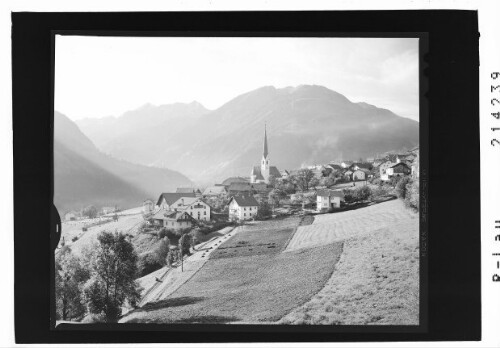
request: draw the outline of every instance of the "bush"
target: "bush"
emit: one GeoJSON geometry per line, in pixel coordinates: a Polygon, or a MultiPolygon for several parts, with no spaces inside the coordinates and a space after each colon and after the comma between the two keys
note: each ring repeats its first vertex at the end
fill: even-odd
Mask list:
{"type": "Polygon", "coordinates": [[[360,187],[359,187],[354,190],[354,194],[355,200],[359,202],[368,200],[371,197],[372,193],[372,192],[369,186],[365,185],[360,187]]]}
{"type": "Polygon", "coordinates": [[[406,206],[417,211],[419,211],[419,184],[418,180],[415,180],[407,184],[405,202],[406,206]]]}
{"type": "Polygon", "coordinates": [[[78,239],[78,237],[76,236],[72,238],[72,242],[76,242],[78,239]]]}
{"type": "Polygon", "coordinates": [[[398,181],[396,185],[396,195],[400,198],[404,200],[406,198],[407,192],[407,185],[411,182],[411,178],[407,176],[405,176],[398,181]]]}
{"type": "Polygon", "coordinates": [[[91,205],[83,209],[82,214],[83,215],[88,217],[89,218],[93,218],[97,217],[98,211],[98,210],[95,206],[91,205]]]}
{"type": "Polygon", "coordinates": [[[139,276],[141,277],[153,272],[163,267],[156,254],[157,253],[146,253],[148,254],[141,255],[139,258],[138,266],[139,272],[139,276]]]}
{"type": "Polygon", "coordinates": [[[379,186],[372,190],[372,198],[378,198],[386,196],[390,194],[390,190],[385,186],[379,186]]]}

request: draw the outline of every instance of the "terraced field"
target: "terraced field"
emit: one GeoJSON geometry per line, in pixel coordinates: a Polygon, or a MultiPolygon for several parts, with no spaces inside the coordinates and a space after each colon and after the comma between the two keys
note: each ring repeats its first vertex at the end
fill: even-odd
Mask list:
{"type": "Polygon", "coordinates": [[[336,243],[313,249],[282,253],[283,250],[299,223],[299,218],[261,222],[241,227],[244,229],[213,252],[208,261],[192,278],[173,293],[160,301],[149,303],[141,308],[130,313],[119,322],[178,323],[244,323],[277,321],[291,310],[307,301],[324,286],[331,276],[342,251],[342,243],[336,243]]]}
{"type": "Polygon", "coordinates": [[[401,201],[393,200],[359,209],[331,214],[317,215],[313,224],[299,227],[286,249],[287,252],[297,250],[303,248],[311,248],[345,240],[345,239],[373,232],[404,220],[408,219],[410,212],[405,209],[401,209],[401,201]]]}

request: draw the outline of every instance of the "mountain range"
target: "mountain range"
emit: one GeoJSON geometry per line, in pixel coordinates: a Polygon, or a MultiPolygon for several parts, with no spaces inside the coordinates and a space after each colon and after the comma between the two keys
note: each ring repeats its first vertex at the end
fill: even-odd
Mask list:
{"type": "Polygon", "coordinates": [[[305,165],[324,163],[337,159],[356,159],[370,157],[380,153],[410,149],[419,143],[419,122],[398,116],[391,111],[362,102],[358,103],[352,102],[341,94],[321,86],[313,85],[303,85],[278,89],[269,85],[238,96],[215,110],[208,110],[199,103],[163,105],[159,106],[147,105],[118,117],[90,118],[77,121],[78,126],[96,145],[100,150],[117,158],[145,165],[172,169],[183,173],[198,184],[208,184],[220,181],[229,176],[248,176],[253,165],[259,163],[262,152],[264,128],[266,124],[271,164],[281,169],[295,169],[305,165]]]}
{"type": "Polygon", "coordinates": [[[180,186],[189,186],[194,185],[188,178],[177,172],[162,168],[149,167],[114,158],[101,152],[80,130],[77,125],[63,114],[54,112],[54,202],[60,213],[75,209],[80,209],[91,204],[98,206],[118,206],[122,208],[138,207],[147,198],[156,198],[161,192],[173,190],[180,186]]]}

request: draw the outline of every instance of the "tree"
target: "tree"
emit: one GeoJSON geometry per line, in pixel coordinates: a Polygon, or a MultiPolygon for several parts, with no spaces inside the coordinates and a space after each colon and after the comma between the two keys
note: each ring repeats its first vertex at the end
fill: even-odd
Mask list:
{"type": "Polygon", "coordinates": [[[411,181],[410,177],[406,176],[397,182],[396,187],[396,195],[400,198],[404,200],[406,198],[407,192],[407,185],[411,183],[411,181]]]}
{"type": "Polygon", "coordinates": [[[179,250],[181,251],[182,255],[190,255],[190,248],[192,244],[191,236],[189,233],[185,233],[180,237],[179,242],[179,250]]]}
{"type": "Polygon", "coordinates": [[[158,247],[155,250],[155,254],[158,261],[163,267],[167,264],[167,260],[168,254],[170,250],[170,243],[169,239],[166,237],[160,240],[158,247]]]}
{"type": "Polygon", "coordinates": [[[290,179],[283,179],[281,180],[276,182],[275,187],[275,188],[280,190],[284,192],[286,194],[292,194],[296,193],[297,188],[294,182],[290,179]]]}
{"type": "Polygon", "coordinates": [[[280,200],[286,197],[286,193],[280,189],[278,188],[276,188],[272,190],[269,192],[268,198],[269,196],[269,201],[272,202],[273,205],[278,205],[280,200]]]}
{"type": "Polygon", "coordinates": [[[85,285],[84,292],[84,297],[91,314],[104,314],[106,322],[116,322],[121,312],[121,308],[126,302],[131,306],[135,307],[140,297],[140,290],[134,279],[138,273],[137,262],[138,258],[133,246],[126,238],[124,234],[117,232],[113,233],[105,231],[98,234],[96,247],[89,265],[90,265],[91,277],[85,285]]]}
{"type": "Polygon", "coordinates": [[[312,170],[305,168],[307,169],[302,169],[297,172],[296,174],[291,176],[293,181],[300,190],[305,191],[309,190],[309,189],[311,185],[311,181],[315,178],[315,174],[312,170]]]}
{"type": "Polygon", "coordinates": [[[276,185],[276,181],[277,183],[276,177],[274,175],[270,174],[268,178],[268,184],[269,186],[274,188],[276,185]]]}
{"type": "Polygon", "coordinates": [[[355,200],[359,202],[368,200],[372,194],[372,192],[369,186],[365,185],[360,187],[359,187],[354,190],[354,196],[355,200]]]}
{"type": "Polygon", "coordinates": [[[259,203],[259,205],[256,217],[258,219],[264,219],[269,217],[272,216],[272,211],[270,206],[266,200],[261,200],[259,203]]]}
{"type": "Polygon", "coordinates": [[[91,205],[83,209],[82,213],[83,215],[88,217],[89,218],[93,218],[97,217],[98,211],[98,210],[95,206],[91,205]]]}
{"type": "Polygon", "coordinates": [[[407,188],[405,200],[405,204],[409,207],[417,211],[419,211],[419,181],[417,180],[411,180],[413,181],[407,184],[407,188]]]}
{"type": "Polygon", "coordinates": [[[55,282],[56,304],[56,314],[58,319],[67,320],[76,319],[83,316],[86,310],[81,298],[81,286],[89,277],[89,272],[81,264],[80,259],[72,254],[70,249],[66,247],[60,251],[56,257],[55,270],[55,282]]]}

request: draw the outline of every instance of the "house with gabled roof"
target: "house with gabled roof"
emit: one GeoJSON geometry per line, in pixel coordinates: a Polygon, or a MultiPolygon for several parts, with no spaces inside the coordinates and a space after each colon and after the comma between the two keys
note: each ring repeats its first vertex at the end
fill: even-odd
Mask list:
{"type": "Polygon", "coordinates": [[[247,194],[245,195],[236,195],[231,198],[228,205],[229,207],[229,220],[240,220],[247,220],[255,218],[257,214],[259,204],[255,198],[252,194],[247,194]]]}
{"type": "Polygon", "coordinates": [[[403,162],[399,162],[392,165],[387,169],[387,175],[389,179],[394,176],[402,176],[411,174],[411,169],[407,164],[403,162]]]}
{"type": "Polygon", "coordinates": [[[169,210],[171,209],[171,205],[181,198],[184,197],[192,197],[192,198],[196,197],[196,193],[177,193],[170,192],[166,193],[161,193],[159,197],[156,205],[160,208],[165,210],[169,210]]]}
{"type": "Polygon", "coordinates": [[[372,175],[371,171],[367,169],[363,168],[362,168],[355,170],[352,175],[353,181],[361,181],[368,180],[372,175]]]}
{"type": "Polygon", "coordinates": [[[188,213],[184,211],[179,211],[161,209],[153,215],[152,219],[154,224],[169,229],[179,230],[180,229],[190,228],[193,226],[194,220],[188,213]]]}
{"type": "Polygon", "coordinates": [[[342,200],[344,202],[344,194],[342,190],[335,190],[323,189],[317,191],[317,204],[316,208],[318,212],[323,212],[327,211],[331,209],[335,209],[340,208],[342,200]]]}
{"type": "Polygon", "coordinates": [[[174,210],[187,212],[190,216],[199,221],[209,221],[211,217],[211,206],[204,202],[199,198],[197,197],[182,197],[172,204],[170,208],[174,210]]]}

